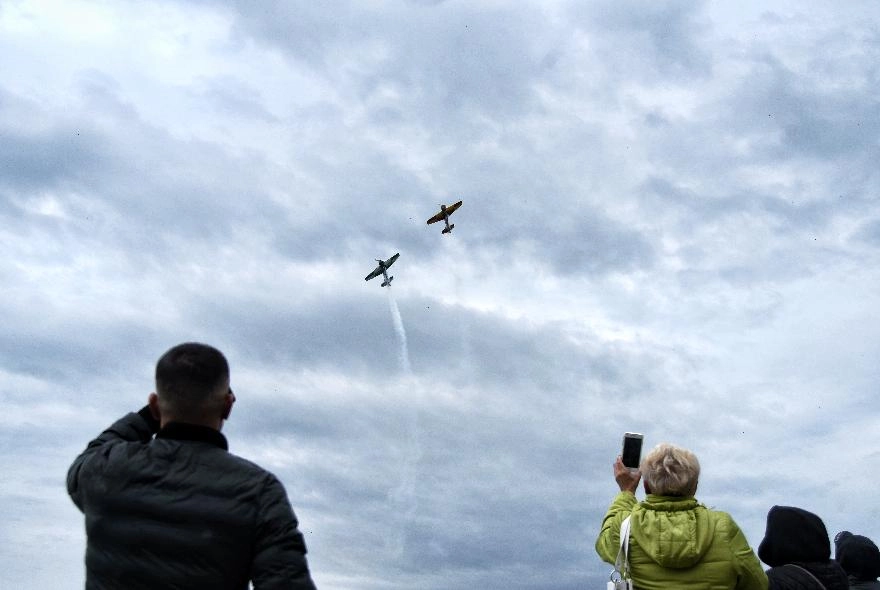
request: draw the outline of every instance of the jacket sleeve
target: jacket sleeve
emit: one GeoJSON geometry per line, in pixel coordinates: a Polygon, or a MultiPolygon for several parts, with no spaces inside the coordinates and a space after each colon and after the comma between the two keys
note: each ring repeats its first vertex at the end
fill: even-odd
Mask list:
{"type": "Polygon", "coordinates": [[[728,514],[728,527],[730,534],[729,544],[738,574],[736,590],[768,590],[768,578],[753,550],[749,545],[745,536],[733,519],[728,514]]]}
{"type": "Polygon", "coordinates": [[[629,515],[637,503],[635,496],[628,492],[620,492],[613,500],[603,520],[600,532],[595,544],[595,548],[599,556],[603,561],[614,564],[619,550],[620,536],[620,526],[624,519],[629,515]]]}
{"type": "Polygon", "coordinates": [[[315,586],[311,578],[305,555],[307,551],[302,533],[298,529],[298,521],[290,505],[282,483],[273,475],[269,474],[260,497],[260,504],[251,575],[254,590],[314,590],[315,586]]]}
{"type": "Polygon", "coordinates": [[[82,484],[84,473],[100,471],[109,451],[113,444],[122,441],[142,442],[146,443],[150,441],[154,433],[158,430],[159,424],[150,413],[149,407],[146,406],[136,413],[130,413],[117,421],[88,444],[86,448],[74,461],[67,474],[67,488],[72,500],[79,509],[83,510],[82,484]]]}

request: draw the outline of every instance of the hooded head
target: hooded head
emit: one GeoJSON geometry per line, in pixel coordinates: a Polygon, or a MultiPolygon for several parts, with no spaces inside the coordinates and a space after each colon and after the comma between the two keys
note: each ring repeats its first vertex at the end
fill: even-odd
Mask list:
{"type": "Polygon", "coordinates": [[[847,531],[843,531],[835,537],[835,558],[847,574],[860,581],[875,580],[880,576],[880,550],[869,538],[859,535],[855,535],[847,531]]]}
{"type": "Polygon", "coordinates": [[[826,527],[817,515],[797,507],[773,506],[768,514],[765,535],[758,549],[758,557],[771,568],[794,562],[822,562],[830,560],[830,543],[826,527]]]}

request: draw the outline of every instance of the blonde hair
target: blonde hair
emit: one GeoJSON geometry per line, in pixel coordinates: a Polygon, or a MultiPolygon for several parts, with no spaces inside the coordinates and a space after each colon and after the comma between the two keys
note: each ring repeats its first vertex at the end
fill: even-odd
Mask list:
{"type": "Polygon", "coordinates": [[[696,456],[689,450],[667,443],[660,443],[649,452],[642,462],[640,469],[649,493],[658,495],[671,496],[694,496],[696,492],[700,470],[699,462],[696,456]]]}

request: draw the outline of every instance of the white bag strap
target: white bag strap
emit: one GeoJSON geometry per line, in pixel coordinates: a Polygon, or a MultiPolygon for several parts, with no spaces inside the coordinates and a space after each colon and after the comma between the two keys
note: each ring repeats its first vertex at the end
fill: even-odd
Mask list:
{"type": "Polygon", "coordinates": [[[631,516],[627,516],[621,524],[620,537],[620,548],[615,563],[615,568],[621,575],[623,579],[630,579],[628,556],[629,540],[630,524],[631,516]]]}

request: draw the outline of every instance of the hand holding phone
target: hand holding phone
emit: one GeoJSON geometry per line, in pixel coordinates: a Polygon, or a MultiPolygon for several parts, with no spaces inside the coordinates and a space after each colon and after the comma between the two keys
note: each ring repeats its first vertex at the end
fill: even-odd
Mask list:
{"type": "Polygon", "coordinates": [[[619,455],[614,464],[614,477],[620,491],[627,491],[635,495],[637,491],[641,478],[641,472],[637,469],[629,468],[624,466],[621,458],[619,455]]]}

